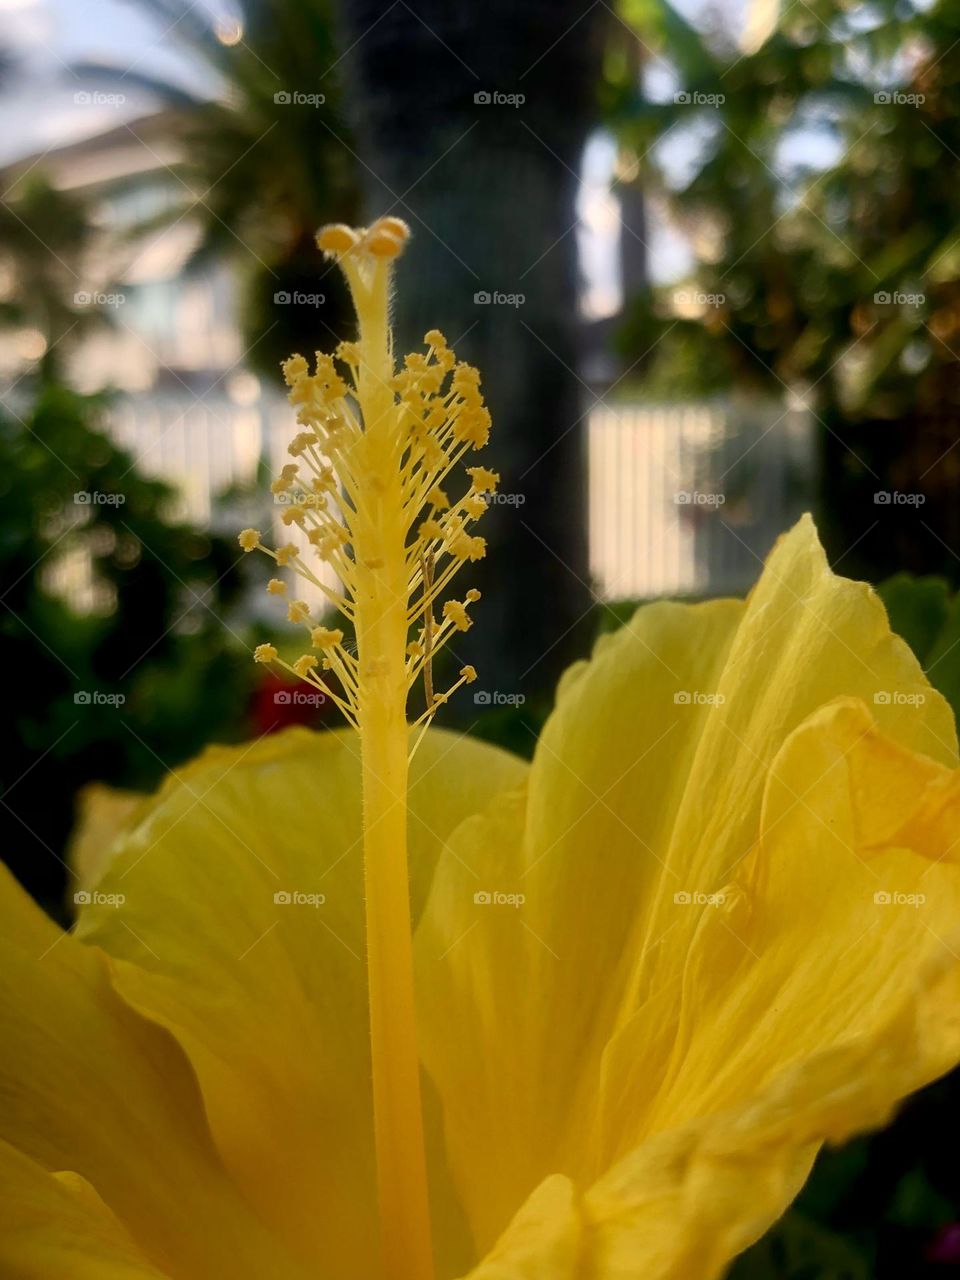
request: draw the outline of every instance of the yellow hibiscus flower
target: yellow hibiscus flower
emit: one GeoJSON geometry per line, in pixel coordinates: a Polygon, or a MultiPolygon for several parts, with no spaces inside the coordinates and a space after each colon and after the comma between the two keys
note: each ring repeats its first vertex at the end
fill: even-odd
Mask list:
{"type": "Polygon", "coordinates": [[[338,367],[294,359],[286,368],[302,429],[278,493],[311,479],[289,509],[344,591],[303,563],[295,543],[270,553],[331,595],[357,630],[358,652],[295,600],[289,617],[308,628],[312,650],[290,668],[341,702],[349,727],[318,735],[295,729],[241,748],[212,748],[146,799],[93,794],[73,860],[80,882],[77,930],[61,932],[4,873],[0,949],[0,1272],[5,1280],[356,1280],[628,1280],[712,1280],[790,1204],[822,1144],[883,1123],[899,1100],[960,1061],[960,779],[954,721],[868,587],[831,574],[809,519],[780,539],[748,601],[650,604],[565,676],[531,766],[481,742],[433,729],[433,656],[466,624],[475,593],[442,608],[452,575],[483,550],[469,529],[496,477],[474,467],[465,497],[451,504],[439,486],[487,428],[474,374],[454,365],[439,334],[396,374],[385,320],[391,267],[407,233],[388,218],[364,233],[328,228],[319,241],[347,270],[360,313],[360,342],[341,351],[363,419],[354,418],[338,367]],[[403,709],[414,679],[426,684],[425,711],[411,734],[403,709]]]}

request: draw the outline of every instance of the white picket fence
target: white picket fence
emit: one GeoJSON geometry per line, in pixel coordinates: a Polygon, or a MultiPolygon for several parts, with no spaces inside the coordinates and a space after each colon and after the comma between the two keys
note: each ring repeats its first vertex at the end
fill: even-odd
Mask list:
{"type": "MultiPolygon", "coordinates": [[[[808,505],[813,486],[812,439],[807,416],[769,404],[747,407],[721,403],[668,405],[610,404],[593,410],[587,432],[590,566],[597,595],[605,600],[742,592],[756,576],[758,563],[776,536],[808,505]]],[[[227,488],[252,484],[262,458],[274,475],[283,464],[293,427],[293,412],[280,396],[270,393],[241,406],[222,392],[191,398],[180,390],[118,401],[108,424],[113,437],[134,455],[143,471],[169,481],[178,491],[176,514],[223,530],[240,517],[265,525],[266,499],[247,512],[218,512],[218,496],[227,488]]],[[[74,558],[57,566],[54,585],[80,607],[91,607],[89,571],[74,558]]],[[[280,506],[270,512],[282,541],[296,540],[297,532],[280,524],[280,506]]]]}
{"type": "Polygon", "coordinates": [[[589,524],[590,565],[599,597],[607,600],[695,594],[708,595],[743,592],[756,577],[758,566],[777,536],[811,505],[814,488],[814,442],[810,416],[797,408],[787,411],[773,403],[750,405],[721,402],[711,404],[607,406],[591,414],[588,430],[589,524]]]}

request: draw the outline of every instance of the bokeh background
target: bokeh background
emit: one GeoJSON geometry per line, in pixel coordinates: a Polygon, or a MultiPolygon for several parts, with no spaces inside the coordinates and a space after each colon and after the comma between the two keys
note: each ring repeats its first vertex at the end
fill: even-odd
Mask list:
{"type": "MultiPolygon", "coordinates": [[[[4,859],[51,912],[68,919],[63,859],[86,785],[147,790],[209,742],[248,740],[296,721],[324,727],[332,709],[251,664],[256,643],[294,644],[264,597],[265,567],[236,547],[239,527],[273,528],[282,516],[266,485],[282,461],[292,419],[279,386],[278,360],[352,336],[343,287],[312,244],[317,225],[391,212],[412,225],[395,311],[401,346],[412,347],[434,325],[482,371],[496,428],[486,461],[502,473],[502,499],[485,519],[484,607],[456,659],[479,666],[477,692],[448,711],[460,726],[530,755],[560,671],[644,598],[699,597],[747,591],[776,535],[811,508],[837,571],[873,581],[937,687],[960,706],[960,189],[960,6],[945,0],[676,0],[223,0],[0,0],[0,620],[6,729],[0,749],[0,829],[4,859]]],[[[913,1101],[889,1130],[824,1156],[794,1211],[735,1266],[738,1280],[960,1275],[959,1081],[949,1078],[913,1101]]]]}

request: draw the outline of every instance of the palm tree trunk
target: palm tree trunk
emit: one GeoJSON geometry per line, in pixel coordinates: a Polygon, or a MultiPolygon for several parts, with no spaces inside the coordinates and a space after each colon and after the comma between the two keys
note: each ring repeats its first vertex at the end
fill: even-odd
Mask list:
{"type": "Polygon", "coordinates": [[[575,200],[582,147],[594,120],[603,6],[572,0],[499,0],[454,4],[447,0],[400,0],[389,9],[374,0],[342,0],[344,46],[371,212],[398,214],[409,222],[415,237],[400,270],[397,326],[401,345],[417,346],[427,328],[440,327],[461,356],[480,367],[495,429],[483,462],[501,472],[503,501],[484,518],[481,530],[490,544],[479,583],[485,597],[476,626],[456,655],[478,665],[480,689],[530,696],[551,688],[558,673],[583,646],[591,600],[585,530],[584,416],[588,395],[576,372],[578,338],[575,200]],[[497,100],[497,95],[521,95],[524,101],[497,100]]]}

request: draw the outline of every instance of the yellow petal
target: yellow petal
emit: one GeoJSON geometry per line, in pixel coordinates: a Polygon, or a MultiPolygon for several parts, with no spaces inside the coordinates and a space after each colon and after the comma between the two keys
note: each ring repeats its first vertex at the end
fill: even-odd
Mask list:
{"type": "MultiPolygon", "coordinates": [[[[211,750],[172,779],[117,845],[108,871],[97,886],[99,898],[83,910],[78,932],[115,956],[116,982],[126,999],[173,1031],[196,1069],[216,1142],[230,1171],[277,1232],[312,1265],[323,1264],[333,1274],[372,1274],[378,1264],[363,919],[359,751],[354,734],[290,730],[248,747],[211,750]],[[118,893],[126,898],[118,909],[109,900],[118,893]]],[[[414,909],[419,912],[442,842],[450,830],[500,788],[521,778],[527,766],[497,749],[447,733],[430,732],[415,757],[410,792],[410,854],[414,909]]]]}
{"type": "MultiPolygon", "coordinates": [[[[817,713],[789,739],[773,767],[766,793],[762,836],[717,904],[704,910],[683,977],[678,1031],[670,1062],[645,1122],[647,1141],[623,1157],[585,1198],[591,1243],[586,1274],[619,1275],[626,1263],[651,1280],[712,1280],[781,1213],[799,1188],[821,1143],[883,1124],[901,1098],[954,1066],[960,1056],[960,878],[955,835],[960,827],[960,776],[881,737],[864,705],[845,701],[817,713]]],[[[613,1047],[624,1092],[649,1088],[640,1017],[613,1047]]]]}
{"type": "Polygon", "coordinates": [[[136,1247],[127,1233],[90,1185],[73,1173],[54,1176],[7,1144],[0,1141],[0,1272],[6,1280],[44,1280],[48,1277],[68,1277],[72,1280],[164,1280],[162,1273],[154,1268],[136,1247]]]}
{"type": "Polygon", "coordinates": [[[542,734],[529,776],[527,801],[517,800],[456,832],[441,862],[416,944],[425,1060],[443,1101],[450,1156],[479,1248],[488,1249],[532,1189],[551,1173],[602,1170],[614,1154],[604,1135],[618,1125],[637,1136],[649,1098],[628,1097],[616,1063],[603,1058],[606,1044],[642,1010],[646,1020],[645,1060],[652,1080],[668,1066],[674,1038],[679,984],[703,908],[677,911],[674,895],[706,895],[723,887],[757,839],[764,788],[771,763],[791,732],[822,705],[843,694],[863,698],[891,738],[944,764],[956,763],[956,740],[951,710],[929,685],[905,643],[891,634],[881,603],[868,587],[833,576],[807,519],[779,541],[750,600],[648,605],[563,679],[555,713],[542,734]],[[477,889],[503,895],[506,905],[473,901],[477,889]]]}
{"type": "Polygon", "coordinates": [[[501,1238],[478,1266],[469,1272],[468,1280],[575,1280],[583,1274],[579,1269],[582,1241],[575,1189],[568,1178],[555,1176],[545,1180],[532,1194],[518,1212],[501,1238]]]}
{"type": "Polygon", "coordinates": [[[120,833],[131,821],[146,798],[138,793],[116,789],[100,783],[93,783],[84,788],[78,795],[76,822],[68,848],[67,860],[75,875],[74,889],[81,892],[90,890],[101,877],[109,860],[112,844],[120,833]]]}
{"type": "MultiPolygon", "coordinates": [[[[4,923],[0,957],[0,1138],[47,1170],[70,1169],[91,1184],[152,1264],[182,1280],[230,1274],[251,1280],[268,1272],[292,1280],[304,1280],[281,1249],[268,1240],[264,1229],[225,1176],[208,1134],[197,1083],[183,1054],[169,1034],[128,1008],[112,989],[103,955],[59,931],[38,909],[5,870],[0,871],[0,916],[4,923]]],[[[33,1196],[28,1169],[20,1197],[33,1196]]]]}

